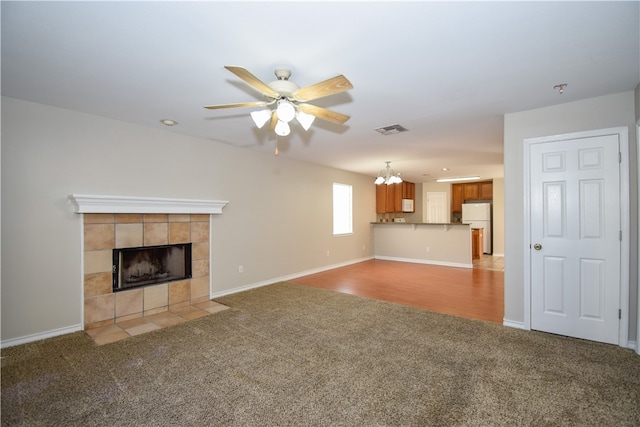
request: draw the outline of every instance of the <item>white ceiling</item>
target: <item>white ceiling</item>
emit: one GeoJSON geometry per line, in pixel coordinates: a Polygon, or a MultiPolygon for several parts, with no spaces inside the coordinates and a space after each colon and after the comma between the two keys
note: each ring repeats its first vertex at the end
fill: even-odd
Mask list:
{"type": "Polygon", "coordinates": [[[640,2],[307,2],[223,2],[2,2],[2,95],[66,108],[270,153],[274,151],[275,135],[266,129],[257,130],[249,115],[252,109],[205,110],[202,105],[264,100],[261,95],[226,69],[225,65],[243,66],[267,83],[275,79],[273,69],[284,66],[292,70],[291,80],[303,87],[343,73],[355,87],[350,91],[311,102],[352,117],[342,126],[317,119],[306,134],[299,126],[278,142],[280,155],[373,176],[388,162],[408,180],[422,183],[439,177],[479,175],[483,178],[502,178],[503,114],[632,90],[640,81],[640,2]],[[394,123],[410,129],[406,133],[384,136],[373,130],[394,123]],[[168,129],[159,121],[167,117],[180,123],[168,129]],[[553,89],[554,84],[567,83],[563,96],[553,89]]]}

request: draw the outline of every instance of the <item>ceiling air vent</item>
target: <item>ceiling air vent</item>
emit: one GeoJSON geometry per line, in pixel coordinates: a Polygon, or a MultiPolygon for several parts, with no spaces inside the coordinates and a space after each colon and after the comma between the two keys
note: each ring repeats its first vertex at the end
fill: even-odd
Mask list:
{"type": "Polygon", "coordinates": [[[409,130],[399,124],[395,124],[393,125],[385,126],[374,130],[384,135],[389,135],[396,134],[402,132],[408,131],[409,130]]]}

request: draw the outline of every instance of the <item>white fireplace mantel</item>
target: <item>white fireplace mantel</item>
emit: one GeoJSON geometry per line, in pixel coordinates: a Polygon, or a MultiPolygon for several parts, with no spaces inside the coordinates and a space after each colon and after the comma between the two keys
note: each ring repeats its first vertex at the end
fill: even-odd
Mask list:
{"type": "Polygon", "coordinates": [[[185,199],[142,197],[120,196],[90,195],[73,194],[69,196],[69,201],[74,207],[75,213],[142,213],[205,214],[222,214],[222,210],[229,201],[215,200],[185,199]]]}

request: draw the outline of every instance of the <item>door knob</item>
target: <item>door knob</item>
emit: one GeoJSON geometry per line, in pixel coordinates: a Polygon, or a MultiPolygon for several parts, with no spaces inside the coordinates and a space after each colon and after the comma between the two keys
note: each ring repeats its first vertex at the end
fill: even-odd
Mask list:
{"type": "Polygon", "coordinates": [[[535,243],[537,244],[533,244],[535,245],[533,246],[535,250],[539,250],[538,251],[542,249],[542,245],[538,243],[535,243]]]}

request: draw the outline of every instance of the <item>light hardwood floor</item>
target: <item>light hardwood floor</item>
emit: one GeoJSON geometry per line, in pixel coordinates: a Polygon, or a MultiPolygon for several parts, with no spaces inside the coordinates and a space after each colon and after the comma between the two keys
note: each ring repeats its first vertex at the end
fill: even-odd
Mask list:
{"type": "Polygon", "coordinates": [[[371,260],[291,280],[291,282],[314,287],[417,307],[466,318],[502,323],[504,314],[504,266],[502,257],[485,257],[481,260],[475,261],[473,269],[379,260],[371,260]]]}

